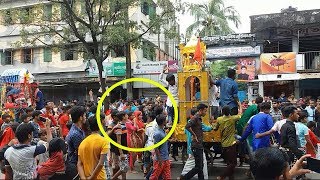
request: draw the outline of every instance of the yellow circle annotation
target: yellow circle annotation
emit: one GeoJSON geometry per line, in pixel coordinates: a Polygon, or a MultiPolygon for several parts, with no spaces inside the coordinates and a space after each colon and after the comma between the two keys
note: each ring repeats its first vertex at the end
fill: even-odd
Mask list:
{"type": "Polygon", "coordinates": [[[162,85],[159,83],[149,79],[143,78],[129,78],[131,79],[126,79],[116,83],[106,90],[106,91],[102,96],[98,104],[96,115],[97,120],[99,128],[104,137],[109,141],[115,146],[120,149],[132,152],[139,152],[150,151],[157,148],[167,141],[171,136],[173,134],[178,122],[178,110],[176,102],[173,97],[171,93],[162,85]],[[130,148],[122,145],[112,140],[108,135],[104,129],[100,119],[100,110],[101,110],[104,99],[108,96],[112,90],[121,85],[130,82],[142,82],[151,84],[159,88],[165,92],[169,98],[173,105],[174,111],[174,121],[171,129],[167,135],[161,141],[154,145],[142,148],[130,148]]]}

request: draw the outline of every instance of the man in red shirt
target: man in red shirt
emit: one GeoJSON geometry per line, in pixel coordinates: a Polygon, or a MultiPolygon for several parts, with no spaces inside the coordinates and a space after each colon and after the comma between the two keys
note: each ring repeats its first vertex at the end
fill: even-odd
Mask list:
{"type": "Polygon", "coordinates": [[[41,111],[43,114],[42,113],[41,117],[47,118],[51,120],[53,126],[57,126],[57,123],[54,117],[53,112],[53,107],[51,102],[46,102],[45,105],[45,109],[44,107],[41,111]]]}
{"type": "Polygon", "coordinates": [[[60,132],[60,133],[63,137],[65,140],[65,138],[68,134],[69,132],[69,128],[68,130],[67,124],[70,120],[69,114],[70,112],[71,107],[72,106],[68,105],[64,107],[63,108],[63,113],[61,117],[59,118],[60,132]]]}

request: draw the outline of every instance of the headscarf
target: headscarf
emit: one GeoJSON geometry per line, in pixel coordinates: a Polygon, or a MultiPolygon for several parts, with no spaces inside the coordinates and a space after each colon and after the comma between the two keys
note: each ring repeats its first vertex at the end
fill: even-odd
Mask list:
{"type": "Polygon", "coordinates": [[[49,159],[38,167],[38,172],[41,180],[42,179],[47,179],[53,175],[57,172],[65,172],[65,165],[63,156],[66,151],[66,145],[64,141],[62,139],[58,138],[55,138],[51,140],[49,144],[49,159]]]}
{"type": "Polygon", "coordinates": [[[63,152],[61,151],[57,152],[52,153],[48,160],[39,166],[38,167],[38,172],[40,179],[47,179],[52,176],[57,172],[64,172],[65,170],[65,165],[63,156],[63,152]]]}
{"type": "Polygon", "coordinates": [[[143,114],[142,113],[141,111],[136,111],[134,112],[135,118],[135,120],[137,125],[139,129],[144,128],[144,124],[142,120],[143,119],[139,119],[139,116],[143,114]]]}
{"type": "Polygon", "coordinates": [[[139,116],[143,114],[142,113],[141,111],[136,111],[135,110],[134,115],[136,118],[136,119],[141,121],[143,119],[139,119],[139,116]]]}

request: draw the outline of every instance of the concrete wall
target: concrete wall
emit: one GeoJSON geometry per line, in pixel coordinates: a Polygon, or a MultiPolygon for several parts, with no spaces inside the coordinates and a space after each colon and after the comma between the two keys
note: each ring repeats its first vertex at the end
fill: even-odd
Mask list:
{"type": "Polygon", "coordinates": [[[300,11],[291,12],[279,13],[269,14],[265,14],[252,16],[250,17],[251,21],[251,32],[253,32],[254,33],[268,28],[275,27],[291,28],[296,25],[309,24],[316,24],[320,23],[320,9],[316,9],[312,10],[300,11]]]}

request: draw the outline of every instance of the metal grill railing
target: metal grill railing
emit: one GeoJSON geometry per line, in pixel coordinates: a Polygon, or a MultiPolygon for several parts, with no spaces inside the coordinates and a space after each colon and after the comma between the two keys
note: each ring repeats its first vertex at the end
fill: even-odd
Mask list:
{"type": "Polygon", "coordinates": [[[309,52],[301,52],[298,54],[304,54],[304,58],[305,62],[304,64],[305,66],[305,70],[320,70],[320,51],[311,51],[309,52]]]}

